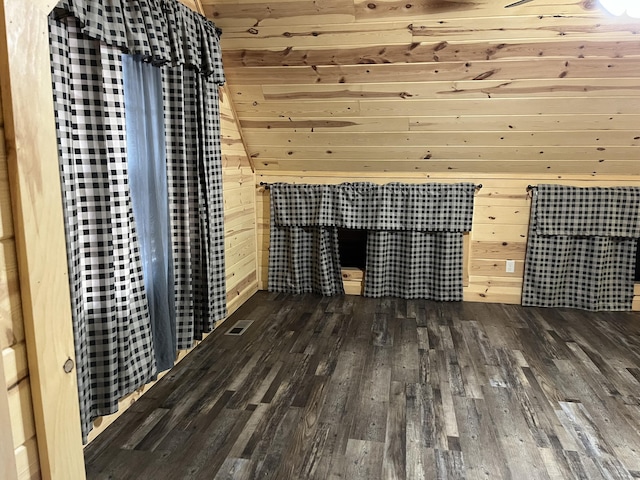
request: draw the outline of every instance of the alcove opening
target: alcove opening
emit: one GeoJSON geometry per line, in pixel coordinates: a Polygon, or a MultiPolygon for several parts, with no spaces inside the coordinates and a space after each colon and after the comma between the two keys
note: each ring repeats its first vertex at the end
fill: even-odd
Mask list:
{"type": "Polygon", "coordinates": [[[341,267],[352,268],[356,268],[364,270],[366,265],[366,257],[367,231],[360,229],[354,229],[338,228],[339,249],[340,261],[341,267]]]}

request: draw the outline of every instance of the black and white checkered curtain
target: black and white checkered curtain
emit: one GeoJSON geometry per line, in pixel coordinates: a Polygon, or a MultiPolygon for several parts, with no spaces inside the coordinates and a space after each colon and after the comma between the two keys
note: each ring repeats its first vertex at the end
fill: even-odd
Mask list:
{"type": "Polygon", "coordinates": [[[452,231],[469,231],[471,227],[475,186],[469,183],[449,184],[432,183],[424,184],[412,184],[392,183],[381,185],[365,182],[356,182],[337,185],[301,185],[278,183],[274,184],[271,193],[274,220],[277,225],[284,226],[333,226],[343,228],[375,230],[452,231]]]}
{"type": "Polygon", "coordinates": [[[463,297],[463,233],[471,230],[475,185],[467,183],[455,184],[391,185],[383,195],[380,209],[383,220],[379,221],[376,229],[369,230],[367,240],[367,252],[363,295],[371,297],[391,296],[410,299],[421,298],[442,301],[461,301],[463,297]]]}
{"type": "Polygon", "coordinates": [[[640,236],[640,188],[634,187],[596,188],[582,188],[557,185],[540,185],[533,193],[525,269],[522,304],[527,306],[566,307],[596,311],[603,310],[630,310],[632,305],[634,276],[637,240],[640,236]]]}
{"type": "Polygon", "coordinates": [[[60,0],[51,14],[58,19],[72,16],[79,20],[80,29],[85,36],[118,48],[125,53],[139,55],[153,65],[185,65],[218,84],[225,83],[219,41],[220,30],[212,23],[176,0],[60,0]]]}
{"type": "Polygon", "coordinates": [[[311,292],[329,296],[344,293],[342,278],[339,260],[338,235],[336,226],[302,225],[280,225],[277,220],[276,211],[285,209],[298,208],[298,204],[289,202],[290,197],[282,197],[283,191],[299,190],[300,194],[309,197],[323,193],[317,186],[308,185],[292,186],[284,184],[274,184],[271,188],[271,221],[268,278],[268,287],[271,292],[304,293],[311,292]]]}
{"type": "Polygon", "coordinates": [[[86,441],[93,418],[117,411],[118,399],[148,382],[156,373],[151,325],[128,181],[125,122],[126,114],[123,86],[121,52],[138,55],[151,64],[162,68],[168,183],[171,213],[170,226],[175,278],[177,348],[188,348],[226,314],[223,213],[219,115],[217,86],[224,82],[219,43],[219,32],[213,24],[175,0],[61,0],[50,16],[52,66],[67,241],[83,435],[86,441]]]}
{"type": "Polygon", "coordinates": [[[178,350],[192,347],[194,339],[201,339],[203,334],[212,330],[214,323],[226,316],[226,299],[222,181],[219,111],[217,84],[204,79],[192,69],[163,67],[163,80],[169,199],[171,220],[170,224],[174,270],[177,340],[178,350]]]}
{"type": "Polygon", "coordinates": [[[411,299],[421,298],[442,301],[461,301],[463,296],[463,232],[432,232],[397,230],[374,230],[367,233],[367,251],[364,286],[364,295],[370,297],[390,296],[411,299]]]}
{"type": "Polygon", "coordinates": [[[311,291],[328,295],[343,293],[338,249],[337,228],[367,229],[368,233],[364,295],[373,297],[388,296],[445,300],[461,300],[463,284],[463,232],[471,230],[475,186],[471,184],[430,184],[414,185],[394,183],[385,185],[366,183],[354,183],[338,185],[297,185],[277,183],[271,186],[271,238],[269,262],[269,290],[297,293],[311,291]]]}
{"type": "Polygon", "coordinates": [[[83,36],[76,19],[68,18],[61,22],[50,20],[52,72],[68,253],[76,358],[83,437],[88,436],[93,418],[117,411],[118,399],[151,380],[155,373],[151,326],[143,279],[141,260],[129,189],[125,131],[123,125],[124,92],[119,50],[83,36]]]}

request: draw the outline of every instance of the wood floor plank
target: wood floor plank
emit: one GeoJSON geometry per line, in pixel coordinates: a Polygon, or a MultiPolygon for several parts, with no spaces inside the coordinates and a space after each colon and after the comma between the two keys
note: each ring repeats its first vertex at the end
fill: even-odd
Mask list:
{"type": "Polygon", "coordinates": [[[391,385],[386,427],[386,435],[384,441],[384,454],[382,466],[382,478],[390,480],[403,480],[407,478],[406,473],[406,409],[405,384],[401,382],[393,382],[391,385]]]}
{"type": "Polygon", "coordinates": [[[467,478],[472,479],[508,479],[512,478],[507,467],[507,462],[484,400],[473,399],[461,397],[454,397],[454,403],[459,425],[461,447],[464,454],[467,478]]]}
{"type": "Polygon", "coordinates": [[[453,303],[353,296],[323,297],[311,294],[294,295],[257,292],[228,320],[254,320],[242,336],[227,336],[218,328],[84,450],[88,479],[278,479],[306,480],[477,479],[612,480],[640,478],[640,313],[579,311],[478,303],[453,303]]]}
{"type": "Polygon", "coordinates": [[[526,478],[532,480],[549,480],[548,474],[537,449],[538,445],[529,428],[521,410],[519,401],[512,388],[489,387],[485,388],[485,404],[495,428],[500,446],[504,454],[511,478],[526,478]],[[519,460],[526,456],[529,461],[524,463],[519,460]]]}
{"type": "Polygon", "coordinates": [[[382,466],[384,446],[383,443],[349,439],[345,456],[346,472],[346,478],[361,480],[371,480],[382,479],[382,466]]]}

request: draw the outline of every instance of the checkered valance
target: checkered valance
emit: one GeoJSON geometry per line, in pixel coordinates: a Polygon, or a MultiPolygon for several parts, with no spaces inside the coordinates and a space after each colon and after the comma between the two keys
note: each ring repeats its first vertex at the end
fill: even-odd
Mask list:
{"type": "Polygon", "coordinates": [[[401,230],[443,232],[462,232],[471,230],[475,185],[471,183],[446,184],[432,183],[414,185],[395,183],[380,185],[369,183],[346,183],[338,185],[300,185],[276,183],[271,185],[271,195],[274,211],[274,223],[279,226],[331,226],[345,228],[376,230],[401,230]]]}
{"type": "Polygon", "coordinates": [[[538,185],[537,210],[538,214],[535,220],[536,233],[540,235],[560,235],[640,238],[640,187],[621,187],[607,188],[593,187],[585,188],[557,185],[538,185]]]}
{"type": "Polygon", "coordinates": [[[220,30],[210,21],[175,0],[131,0],[124,2],[120,0],[60,0],[53,12],[58,19],[71,14],[80,21],[82,32],[86,37],[97,40],[118,48],[126,53],[142,55],[146,60],[158,65],[169,63],[176,65],[183,65],[196,70],[210,81],[220,84],[225,83],[219,42],[220,30]]]}

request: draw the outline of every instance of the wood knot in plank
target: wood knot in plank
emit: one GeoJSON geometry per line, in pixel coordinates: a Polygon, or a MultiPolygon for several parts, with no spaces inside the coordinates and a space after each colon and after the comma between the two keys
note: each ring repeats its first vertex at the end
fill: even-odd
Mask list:
{"type": "Polygon", "coordinates": [[[449,45],[447,41],[443,41],[439,43],[434,47],[434,51],[437,51],[435,52],[442,50],[448,46],[449,45]]]}
{"type": "Polygon", "coordinates": [[[483,80],[488,78],[495,74],[498,70],[496,69],[492,69],[494,70],[487,71],[480,74],[473,78],[473,80],[483,80]]]}

